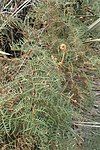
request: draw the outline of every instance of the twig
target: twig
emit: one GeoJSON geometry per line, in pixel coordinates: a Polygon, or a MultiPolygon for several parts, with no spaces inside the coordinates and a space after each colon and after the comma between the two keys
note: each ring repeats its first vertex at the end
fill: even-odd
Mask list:
{"type": "Polygon", "coordinates": [[[85,124],[93,124],[100,125],[100,122],[79,122],[75,121],[74,123],[85,124]]]}
{"type": "Polygon", "coordinates": [[[3,55],[12,55],[10,54],[0,50],[0,54],[3,55]]]}
{"type": "Polygon", "coordinates": [[[3,9],[5,9],[10,5],[13,0],[10,0],[3,9]]]}
{"type": "MultiPolygon", "coordinates": [[[[19,6],[12,14],[11,16],[14,16],[18,14],[23,8],[27,7],[32,0],[27,0],[19,6]]],[[[33,1],[33,2],[34,7],[36,5],[34,3],[39,2],[41,1],[39,0],[35,1],[33,1]]]]}
{"type": "Polygon", "coordinates": [[[100,39],[91,39],[86,41],[83,43],[95,42],[100,42],[100,39]]]}
{"type": "Polygon", "coordinates": [[[76,124],[74,125],[86,127],[96,128],[100,128],[100,125],[94,125],[82,124],[76,124]]]}
{"type": "Polygon", "coordinates": [[[98,122],[74,122],[74,125],[86,127],[99,128],[100,128],[100,123],[98,122]]]}
{"type": "Polygon", "coordinates": [[[98,27],[98,24],[100,28],[100,19],[99,17],[96,21],[91,24],[88,28],[88,30],[92,30],[98,27]]]}
{"type": "Polygon", "coordinates": [[[11,16],[14,16],[20,12],[27,4],[31,2],[31,0],[27,0],[19,6],[12,14],[11,16]]]}

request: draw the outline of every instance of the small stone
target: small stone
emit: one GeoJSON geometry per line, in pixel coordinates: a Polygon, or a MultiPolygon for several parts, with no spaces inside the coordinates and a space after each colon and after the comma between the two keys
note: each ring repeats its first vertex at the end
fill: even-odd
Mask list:
{"type": "Polygon", "coordinates": [[[98,105],[94,105],[94,108],[97,109],[98,109],[99,106],[98,105]]]}

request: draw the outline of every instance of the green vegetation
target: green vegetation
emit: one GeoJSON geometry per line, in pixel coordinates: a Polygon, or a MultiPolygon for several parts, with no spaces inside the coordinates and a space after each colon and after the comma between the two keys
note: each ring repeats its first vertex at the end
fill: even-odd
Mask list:
{"type": "MultiPolygon", "coordinates": [[[[98,32],[94,31],[88,31],[88,26],[99,17],[99,0],[91,2],[85,0],[78,2],[77,0],[73,1],[70,0],[68,5],[66,1],[55,1],[52,0],[48,2],[40,2],[36,7],[32,6],[28,7],[28,11],[24,18],[22,17],[24,12],[17,14],[17,17],[13,16],[9,9],[10,14],[0,13],[0,51],[4,51],[10,55],[1,54],[0,59],[0,149],[3,150],[79,150],[84,149],[84,139],[81,134],[77,132],[78,126],[74,126],[74,121],[86,121],[87,119],[84,114],[87,114],[90,110],[94,100],[95,100],[95,95],[92,89],[94,79],[99,77],[100,73],[99,46],[99,42],[92,43],[86,41],[92,38],[99,38],[98,32]]],[[[8,4],[4,1],[4,5],[8,4]]],[[[22,0],[21,3],[25,3],[22,0]]],[[[94,145],[93,149],[96,149],[94,145]]],[[[89,148],[84,150],[89,150],[89,148]]]]}

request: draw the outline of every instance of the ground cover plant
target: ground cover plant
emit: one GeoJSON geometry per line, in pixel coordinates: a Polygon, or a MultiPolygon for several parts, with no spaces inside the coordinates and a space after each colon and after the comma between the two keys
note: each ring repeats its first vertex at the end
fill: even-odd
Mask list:
{"type": "MultiPolygon", "coordinates": [[[[49,1],[28,1],[16,1],[18,0],[12,2],[4,1],[0,7],[1,8],[0,19],[0,96],[0,149],[5,150],[68,150],[72,150],[91,149],[91,146],[87,148],[84,145],[85,138],[81,133],[78,126],[75,121],[88,121],[91,119],[85,116],[89,111],[95,100],[95,94],[92,89],[95,78],[99,81],[99,77],[100,73],[99,69],[100,65],[99,54],[99,42],[92,43],[89,38],[99,38],[98,31],[88,31],[88,26],[99,17],[99,1],[94,1],[90,2],[85,0],[81,1],[57,1],[53,0],[49,1]],[[25,3],[21,8],[16,11],[19,6],[25,3]]],[[[97,150],[95,143],[93,148],[97,150]]],[[[89,142],[91,142],[90,138],[89,142]]]]}

